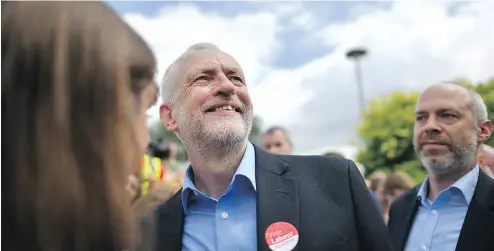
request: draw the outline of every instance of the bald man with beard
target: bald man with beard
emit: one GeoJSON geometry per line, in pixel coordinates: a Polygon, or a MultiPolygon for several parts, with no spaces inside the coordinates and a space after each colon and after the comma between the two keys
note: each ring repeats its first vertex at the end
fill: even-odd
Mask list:
{"type": "Polygon", "coordinates": [[[482,143],[488,140],[491,135],[493,127],[488,115],[486,106],[481,96],[473,90],[457,83],[446,82],[434,85],[422,92],[418,99],[415,110],[414,138],[413,143],[415,150],[428,174],[424,182],[395,200],[390,209],[388,227],[396,251],[494,251],[494,180],[480,170],[477,160],[477,154],[482,143]]]}

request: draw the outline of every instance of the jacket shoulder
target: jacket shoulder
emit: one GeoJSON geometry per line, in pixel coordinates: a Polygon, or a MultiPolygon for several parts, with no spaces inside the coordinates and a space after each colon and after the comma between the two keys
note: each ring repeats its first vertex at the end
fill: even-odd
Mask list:
{"type": "Polygon", "coordinates": [[[173,196],[163,202],[155,209],[155,213],[159,214],[158,215],[166,213],[170,211],[175,211],[182,208],[182,201],[181,197],[182,191],[182,187],[180,190],[176,192],[173,196]]]}
{"type": "Polygon", "coordinates": [[[327,174],[341,176],[339,175],[348,176],[348,171],[351,160],[346,159],[342,158],[329,157],[325,156],[315,156],[285,155],[277,155],[279,159],[286,163],[290,172],[306,172],[310,173],[314,172],[322,175],[327,174]]]}

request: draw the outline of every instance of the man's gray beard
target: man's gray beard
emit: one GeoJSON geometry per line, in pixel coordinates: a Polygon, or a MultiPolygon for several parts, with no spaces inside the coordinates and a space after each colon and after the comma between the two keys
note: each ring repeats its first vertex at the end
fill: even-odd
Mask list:
{"type": "Polygon", "coordinates": [[[241,148],[247,141],[252,127],[253,119],[253,114],[252,109],[246,109],[243,114],[243,129],[237,128],[232,128],[228,117],[220,117],[215,121],[204,121],[202,115],[203,114],[188,114],[184,106],[179,108],[177,121],[180,126],[180,137],[185,146],[189,146],[200,151],[202,153],[212,153],[225,154],[235,152],[241,150],[241,148]]]}
{"type": "Polygon", "coordinates": [[[462,171],[464,169],[470,168],[470,163],[475,163],[477,156],[477,135],[474,133],[471,138],[469,143],[465,146],[456,145],[451,147],[450,151],[442,156],[433,160],[429,159],[427,156],[423,156],[421,152],[419,151],[417,142],[414,139],[414,148],[420,159],[425,168],[429,171],[441,175],[455,173],[462,171]]]}

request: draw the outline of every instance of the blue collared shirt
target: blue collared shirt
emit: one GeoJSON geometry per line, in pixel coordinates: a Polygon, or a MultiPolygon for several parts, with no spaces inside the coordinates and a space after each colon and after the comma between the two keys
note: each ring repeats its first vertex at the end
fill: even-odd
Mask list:
{"type": "Polygon", "coordinates": [[[195,186],[193,182],[193,171],[190,165],[186,172],[182,194],[183,207],[185,214],[185,220],[183,237],[182,242],[184,251],[246,251],[257,250],[256,213],[256,191],[255,168],[255,154],[253,145],[248,142],[246,151],[238,168],[225,194],[216,200],[199,191],[195,186]]]}
{"type": "Polygon", "coordinates": [[[420,204],[405,247],[405,251],[455,251],[460,232],[470,203],[474,193],[478,179],[479,173],[479,167],[477,166],[471,170],[452,185],[440,192],[434,201],[427,200],[428,177],[422,184],[417,194],[420,204]]]}

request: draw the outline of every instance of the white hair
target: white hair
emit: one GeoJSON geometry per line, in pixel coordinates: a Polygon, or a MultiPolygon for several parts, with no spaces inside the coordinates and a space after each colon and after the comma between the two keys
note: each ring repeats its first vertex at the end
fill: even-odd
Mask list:
{"type": "Polygon", "coordinates": [[[449,84],[461,87],[462,88],[467,91],[472,101],[472,110],[473,116],[476,121],[474,122],[478,123],[480,121],[487,120],[488,118],[488,114],[487,107],[482,97],[476,91],[471,88],[456,81],[445,81],[439,84],[449,84]]]}
{"type": "Polygon", "coordinates": [[[174,98],[177,74],[181,62],[191,54],[203,50],[216,50],[220,51],[220,49],[215,45],[211,43],[199,43],[191,46],[168,67],[166,71],[163,79],[161,85],[161,95],[163,103],[172,103],[175,101],[174,98]]]}

